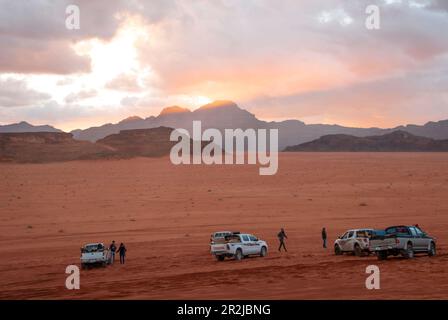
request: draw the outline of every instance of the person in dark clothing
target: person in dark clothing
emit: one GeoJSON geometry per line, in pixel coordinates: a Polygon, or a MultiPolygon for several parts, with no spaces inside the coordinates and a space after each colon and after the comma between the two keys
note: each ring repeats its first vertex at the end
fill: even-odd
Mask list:
{"type": "Polygon", "coordinates": [[[323,227],[322,232],[323,248],[327,248],[327,236],[326,229],[327,228],[323,227]]]}
{"type": "Polygon", "coordinates": [[[282,247],[283,247],[286,253],[287,251],[284,240],[287,239],[287,236],[283,228],[281,228],[281,231],[277,234],[280,244],[278,249],[280,252],[282,247]]]}
{"type": "Polygon", "coordinates": [[[119,253],[120,259],[120,264],[124,264],[125,262],[125,255],[127,250],[123,243],[120,243],[120,245],[117,251],[119,253]]]}
{"type": "Polygon", "coordinates": [[[115,243],[115,241],[113,240],[109,247],[110,253],[110,264],[113,264],[115,259],[115,254],[117,250],[115,243]]]}

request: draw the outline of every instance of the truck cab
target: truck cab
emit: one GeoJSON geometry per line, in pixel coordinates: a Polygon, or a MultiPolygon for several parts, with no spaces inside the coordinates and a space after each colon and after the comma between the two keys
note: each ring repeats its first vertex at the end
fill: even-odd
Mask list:
{"type": "Polygon", "coordinates": [[[211,254],[215,256],[218,261],[223,261],[227,257],[232,257],[236,260],[240,260],[247,256],[254,255],[258,255],[262,257],[267,255],[268,246],[266,242],[257,238],[251,234],[237,233],[233,233],[226,236],[222,239],[218,239],[211,243],[211,254]]]}

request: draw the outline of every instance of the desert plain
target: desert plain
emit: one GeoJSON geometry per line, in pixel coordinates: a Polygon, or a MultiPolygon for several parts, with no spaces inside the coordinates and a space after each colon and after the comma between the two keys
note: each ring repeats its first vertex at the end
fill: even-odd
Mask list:
{"type": "Polygon", "coordinates": [[[257,165],[173,165],[168,158],[140,158],[124,160],[93,160],[38,164],[0,163],[0,299],[448,299],[448,153],[281,153],[277,175],[260,177],[257,165]],[[374,257],[335,256],[332,249],[333,241],[347,229],[368,227],[381,228],[398,224],[417,224],[429,234],[437,238],[437,257],[418,256],[414,259],[391,258],[380,262],[374,257]],[[108,245],[112,240],[125,243],[128,249],[126,263],[81,271],[81,290],[65,289],[66,265],[79,264],[80,248],[84,243],[103,242],[108,245]],[[209,253],[210,233],[221,230],[235,230],[254,234],[270,244],[268,256],[218,262],[209,253]],[[369,290],[365,288],[366,267],[373,264],[380,268],[380,290],[369,290]],[[288,252],[278,252],[276,235],[282,226],[286,230],[288,252]],[[329,234],[328,249],[322,249],[321,230],[325,226],[329,234]]]}

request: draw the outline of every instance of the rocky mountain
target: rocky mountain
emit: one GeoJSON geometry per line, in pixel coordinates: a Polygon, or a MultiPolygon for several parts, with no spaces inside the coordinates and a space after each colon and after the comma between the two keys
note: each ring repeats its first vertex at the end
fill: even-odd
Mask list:
{"type": "Polygon", "coordinates": [[[23,122],[13,124],[5,125],[0,125],[0,133],[29,132],[62,132],[62,131],[51,126],[47,125],[34,126],[24,121],[21,121],[23,122]]]}
{"type": "MultiPolygon", "coordinates": [[[[326,135],[342,134],[363,137],[386,134],[399,130],[408,132],[414,135],[436,139],[448,139],[448,120],[436,122],[429,122],[424,125],[407,125],[389,129],[373,128],[364,128],[346,127],[337,125],[317,124],[306,124],[298,120],[273,121],[269,122],[257,119],[255,115],[237,106],[234,102],[223,100],[205,105],[194,111],[178,106],[171,106],[162,110],[159,115],[142,118],[134,116],[113,124],[111,123],[82,130],[78,129],[71,132],[75,139],[94,142],[113,134],[117,134],[121,131],[127,130],[157,128],[157,127],[184,128],[191,132],[193,120],[201,120],[203,129],[216,128],[221,130],[238,128],[245,129],[251,128],[256,129],[279,129],[279,149],[281,150],[289,146],[293,146],[312,141],[326,135]]],[[[33,126],[23,123],[6,126],[0,126],[0,132],[7,130],[15,130],[12,132],[47,131],[60,131],[50,126],[33,126]]]]}
{"type": "Polygon", "coordinates": [[[394,128],[394,130],[402,130],[418,136],[429,137],[435,139],[448,139],[448,120],[444,120],[436,122],[429,122],[422,126],[415,125],[411,125],[401,126],[394,128]]]}
{"type": "Polygon", "coordinates": [[[279,148],[284,149],[285,147],[311,141],[325,135],[336,134],[346,134],[361,137],[386,134],[398,130],[406,131],[416,135],[437,139],[448,139],[448,120],[437,122],[430,122],[423,126],[410,125],[387,129],[375,128],[353,128],[336,125],[316,124],[306,124],[298,120],[289,120],[277,122],[268,122],[257,119],[255,115],[238,107],[234,102],[222,100],[213,102],[193,111],[177,106],[166,107],[157,117],[152,116],[144,119],[136,117],[132,117],[115,124],[108,124],[98,127],[94,127],[83,130],[76,130],[72,132],[75,139],[95,141],[113,133],[117,133],[122,130],[152,128],[162,126],[192,130],[192,121],[201,120],[203,129],[211,128],[224,129],[248,128],[259,129],[279,129],[279,148]]]}
{"type": "Polygon", "coordinates": [[[203,129],[210,128],[224,129],[229,128],[255,128],[268,127],[266,122],[260,121],[252,114],[247,111],[240,108],[234,103],[230,101],[217,101],[201,107],[193,112],[185,108],[175,106],[164,108],[157,117],[152,116],[145,119],[137,118],[134,120],[127,119],[116,124],[108,124],[98,127],[94,127],[83,130],[76,130],[72,131],[75,139],[92,141],[96,141],[108,135],[119,132],[123,130],[152,128],[163,126],[173,128],[183,128],[192,131],[192,122],[199,119],[202,123],[203,129]]]}
{"type": "Polygon", "coordinates": [[[116,158],[149,157],[155,157],[164,156],[169,154],[173,145],[178,142],[171,142],[169,138],[173,129],[164,127],[157,128],[130,130],[126,130],[116,134],[110,135],[94,143],[89,141],[75,140],[71,133],[49,132],[15,133],[0,133],[0,162],[39,163],[78,160],[116,158]]]}
{"type": "Polygon", "coordinates": [[[177,142],[170,142],[170,135],[173,130],[172,128],[162,127],[157,128],[149,129],[144,129],[124,130],[117,134],[113,134],[97,141],[96,144],[108,148],[113,151],[114,155],[121,158],[140,157],[158,157],[168,155],[171,149],[177,142]]]}
{"type": "Polygon", "coordinates": [[[341,134],[323,136],[316,140],[294,146],[287,147],[284,151],[291,152],[354,152],[448,152],[448,140],[437,140],[430,138],[413,135],[406,131],[399,130],[383,135],[377,136],[359,137],[341,134]]]}
{"type": "Polygon", "coordinates": [[[38,163],[75,160],[88,159],[103,158],[112,154],[108,148],[86,141],[74,140],[71,133],[51,132],[26,132],[24,133],[0,133],[0,162],[38,163]]]}

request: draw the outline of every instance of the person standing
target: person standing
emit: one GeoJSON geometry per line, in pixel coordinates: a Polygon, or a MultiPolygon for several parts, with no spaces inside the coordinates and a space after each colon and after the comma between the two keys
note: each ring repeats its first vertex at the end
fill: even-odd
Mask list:
{"type": "Polygon", "coordinates": [[[327,234],[326,229],[324,226],[322,229],[322,236],[323,244],[323,248],[327,248],[327,234]]]}
{"type": "Polygon", "coordinates": [[[280,233],[279,231],[278,236],[277,234],[280,244],[278,249],[281,253],[281,248],[283,247],[285,251],[286,253],[287,251],[285,244],[285,239],[287,239],[287,236],[284,230],[284,228],[281,228],[280,233]]]}
{"type": "Polygon", "coordinates": [[[110,253],[110,264],[114,264],[115,256],[115,254],[117,250],[115,243],[115,241],[113,240],[109,247],[110,253]]]}
{"type": "Polygon", "coordinates": [[[122,243],[120,243],[120,245],[118,249],[118,251],[120,258],[120,264],[124,264],[125,262],[125,255],[127,250],[124,244],[122,243]]]}

